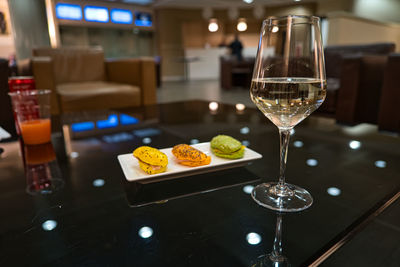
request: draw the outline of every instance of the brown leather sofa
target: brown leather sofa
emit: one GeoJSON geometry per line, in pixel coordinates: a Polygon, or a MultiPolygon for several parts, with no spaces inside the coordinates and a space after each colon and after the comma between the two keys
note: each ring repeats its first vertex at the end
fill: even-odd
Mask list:
{"type": "Polygon", "coordinates": [[[156,86],[155,63],[153,58],[124,59],[105,60],[102,48],[39,48],[33,50],[32,69],[37,88],[49,89],[52,90],[52,113],[55,114],[81,110],[106,109],[132,107],[156,103],[156,86]]]}
{"type": "Polygon", "coordinates": [[[229,90],[233,87],[242,87],[249,90],[252,77],[253,68],[254,66],[255,58],[244,58],[240,61],[235,58],[237,57],[225,56],[221,56],[220,59],[220,84],[221,88],[229,90]]]}
{"type": "Polygon", "coordinates": [[[368,123],[377,124],[378,120],[379,107],[381,94],[381,90],[383,83],[384,71],[387,60],[387,55],[357,55],[359,56],[346,57],[343,59],[342,72],[339,91],[338,91],[335,117],[337,122],[347,124],[368,123]]]}
{"type": "Polygon", "coordinates": [[[327,46],[324,51],[327,82],[327,95],[326,99],[318,111],[334,115],[339,123],[354,124],[361,122],[377,122],[377,106],[379,106],[380,84],[383,78],[383,68],[387,55],[395,50],[395,44],[391,43],[378,43],[374,44],[354,45],[327,46]],[[371,105],[369,110],[364,110],[368,105],[371,105]],[[368,55],[372,57],[363,57],[368,55]]]}
{"type": "Polygon", "coordinates": [[[389,55],[387,64],[384,70],[384,77],[380,102],[378,121],[379,130],[392,131],[400,133],[400,113],[399,108],[397,108],[400,104],[400,72],[399,74],[400,66],[400,54],[393,54],[395,53],[389,55]]]}
{"type": "Polygon", "coordinates": [[[8,79],[10,74],[10,70],[8,64],[8,60],[0,58],[0,63],[0,126],[8,132],[14,136],[16,135],[15,126],[13,115],[11,100],[7,93],[9,92],[8,85],[8,79]]]}

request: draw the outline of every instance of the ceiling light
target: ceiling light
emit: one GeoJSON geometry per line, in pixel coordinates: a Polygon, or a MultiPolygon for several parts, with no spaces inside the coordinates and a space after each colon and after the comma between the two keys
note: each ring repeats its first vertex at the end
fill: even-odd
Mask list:
{"type": "Polygon", "coordinates": [[[273,26],[272,31],[274,33],[278,32],[279,31],[279,27],[277,26],[273,26]]]}
{"type": "Polygon", "coordinates": [[[208,26],[208,30],[211,32],[215,32],[218,31],[219,27],[216,19],[211,19],[208,26]]]}
{"type": "Polygon", "coordinates": [[[236,109],[239,111],[243,111],[245,109],[245,105],[241,103],[237,103],[236,105],[236,109]]]}
{"type": "Polygon", "coordinates": [[[255,0],[244,0],[242,1],[248,4],[254,3],[252,2],[255,0]]]}
{"type": "Polygon", "coordinates": [[[247,24],[245,20],[243,18],[241,21],[240,19],[237,25],[237,30],[241,32],[246,31],[247,29],[247,24]]]}
{"type": "Polygon", "coordinates": [[[218,106],[219,106],[217,102],[210,102],[209,104],[209,108],[211,111],[215,111],[218,110],[218,106]]]}
{"type": "Polygon", "coordinates": [[[302,0],[293,0],[296,2],[300,2],[302,0]]]}

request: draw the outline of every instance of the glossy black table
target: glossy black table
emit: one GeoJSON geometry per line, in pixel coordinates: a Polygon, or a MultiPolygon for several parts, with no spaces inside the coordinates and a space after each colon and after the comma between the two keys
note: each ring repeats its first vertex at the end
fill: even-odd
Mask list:
{"type": "MultiPolygon", "coordinates": [[[[282,252],[293,266],[309,265],[344,266],[345,258],[358,255],[346,253],[346,246],[356,251],[361,241],[351,243],[366,232],[379,215],[399,197],[400,181],[400,141],[398,137],[377,133],[375,127],[364,125],[349,127],[336,125],[334,121],[314,114],[296,127],[290,143],[287,173],[287,181],[308,189],[314,198],[314,204],[304,212],[280,215],[259,206],[251,198],[249,192],[253,186],[265,181],[277,180],[279,168],[279,151],[278,130],[257,110],[250,108],[240,111],[229,105],[219,104],[218,110],[210,110],[208,102],[190,101],[114,111],[71,114],[53,118],[52,146],[42,153],[25,147],[19,141],[0,143],[5,150],[0,160],[0,266],[252,266],[259,257],[272,251],[277,217],[282,215],[282,252]],[[117,160],[118,155],[132,152],[136,147],[144,144],[159,148],[170,147],[178,143],[207,142],[217,134],[229,134],[263,155],[263,159],[255,161],[247,166],[150,183],[127,182],[117,160]],[[51,174],[56,178],[48,188],[45,183],[32,188],[32,181],[26,179],[30,164],[36,164],[35,159],[47,153],[52,162],[51,174]],[[73,125],[80,122],[89,123],[78,131],[72,131],[73,125]],[[103,122],[102,129],[97,129],[98,121],[103,122]]],[[[389,262],[395,267],[400,258],[395,252],[389,262]]],[[[384,251],[397,250],[392,247],[382,247],[384,251]]],[[[388,237],[382,236],[382,240],[370,240],[383,243],[388,237]]]]}

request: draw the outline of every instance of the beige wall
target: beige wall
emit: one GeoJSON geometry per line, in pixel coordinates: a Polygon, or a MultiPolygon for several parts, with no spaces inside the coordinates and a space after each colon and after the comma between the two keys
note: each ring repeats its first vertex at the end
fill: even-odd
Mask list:
{"type": "Polygon", "coordinates": [[[9,8],[7,0],[0,0],[0,11],[4,14],[6,26],[5,27],[5,32],[3,33],[0,32],[0,57],[3,58],[8,58],[10,55],[15,54],[15,50],[13,37],[12,32],[12,28],[9,11],[9,8]]]}
{"type": "Polygon", "coordinates": [[[354,0],[353,11],[355,15],[376,20],[384,21],[389,22],[400,22],[400,0],[354,0]]]}
{"type": "MultiPolygon", "coordinates": [[[[207,20],[203,19],[201,9],[190,9],[164,8],[156,10],[157,23],[156,27],[157,31],[157,45],[159,53],[162,58],[162,73],[163,77],[176,78],[183,76],[184,70],[184,66],[182,62],[185,48],[202,48],[207,44],[213,47],[218,46],[226,36],[226,43],[230,42],[236,32],[236,21],[229,20],[226,8],[214,10],[213,17],[218,18],[220,29],[215,33],[210,33],[207,28],[208,24],[207,20]]],[[[262,20],[258,20],[254,18],[252,9],[239,9],[239,18],[246,18],[248,26],[248,30],[244,33],[240,33],[240,38],[245,47],[257,46],[262,20]]],[[[316,9],[316,4],[312,3],[286,6],[266,7],[264,17],[273,16],[282,16],[290,14],[297,15],[311,15],[315,13],[316,9]]]]}
{"type": "Polygon", "coordinates": [[[370,20],[344,15],[335,15],[328,18],[329,22],[328,45],[362,44],[363,43],[392,42],[396,44],[396,51],[400,51],[400,24],[386,24],[370,20]]]}
{"type": "Polygon", "coordinates": [[[353,1],[355,0],[319,0],[317,7],[316,14],[316,15],[321,16],[326,16],[328,13],[336,11],[344,11],[351,12],[353,8],[353,1]]]}

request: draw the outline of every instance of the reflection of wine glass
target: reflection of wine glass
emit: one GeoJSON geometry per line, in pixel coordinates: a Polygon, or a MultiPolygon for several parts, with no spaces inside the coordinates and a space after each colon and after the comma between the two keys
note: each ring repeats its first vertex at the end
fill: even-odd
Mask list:
{"type": "Polygon", "coordinates": [[[287,258],[286,257],[282,255],[282,214],[278,212],[277,216],[277,220],[276,224],[275,235],[272,252],[266,255],[259,256],[255,264],[251,265],[253,267],[265,267],[269,266],[278,267],[290,266],[290,265],[287,258]]]}
{"type": "Polygon", "coordinates": [[[321,40],[321,36],[318,17],[294,16],[274,18],[274,17],[265,20],[262,26],[260,39],[250,92],[251,99],[265,116],[269,119],[279,128],[280,140],[280,174],[278,183],[274,182],[260,184],[252,192],[253,199],[260,205],[275,210],[289,212],[298,211],[308,208],[313,202],[311,195],[304,189],[297,186],[285,183],[285,178],[284,174],[286,166],[288,145],[291,130],[321,105],[325,98],[326,92],[326,84],[323,53],[321,40]]]}

